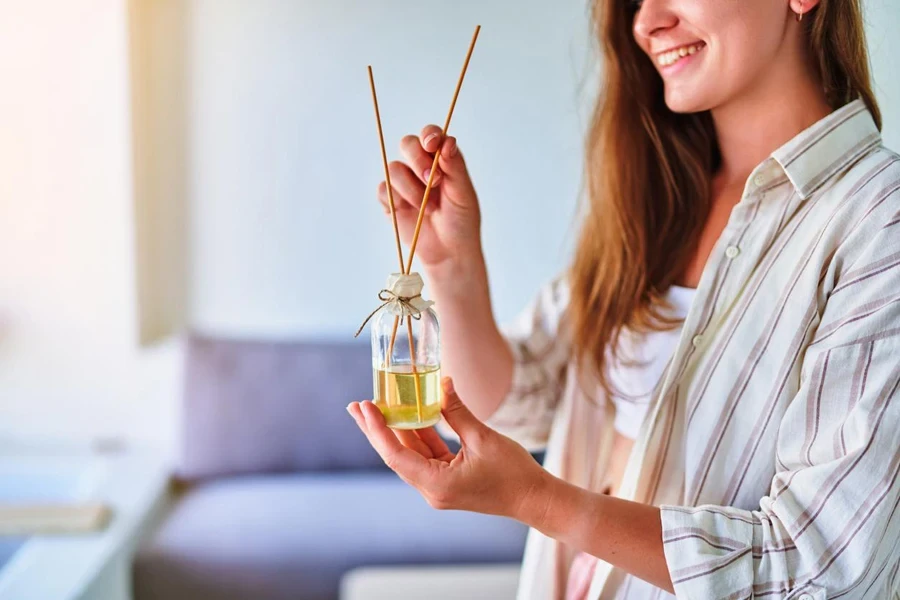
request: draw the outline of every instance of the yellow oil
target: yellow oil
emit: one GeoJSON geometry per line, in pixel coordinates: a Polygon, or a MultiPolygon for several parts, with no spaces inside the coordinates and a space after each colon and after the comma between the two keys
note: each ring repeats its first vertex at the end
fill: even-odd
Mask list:
{"type": "Polygon", "coordinates": [[[417,429],[432,426],[440,420],[441,408],[440,366],[416,366],[416,374],[410,365],[393,365],[388,369],[374,369],[374,378],[375,402],[384,416],[388,427],[399,429],[417,429]],[[417,392],[421,397],[421,412],[417,403],[417,392]],[[418,393],[416,382],[418,378],[418,393]]]}

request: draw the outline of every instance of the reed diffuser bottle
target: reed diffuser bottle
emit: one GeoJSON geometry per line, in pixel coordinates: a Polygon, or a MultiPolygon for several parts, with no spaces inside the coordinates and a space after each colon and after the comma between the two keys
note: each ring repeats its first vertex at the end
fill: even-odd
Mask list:
{"type": "MultiPolygon", "coordinates": [[[[366,319],[356,333],[357,337],[368,322],[372,321],[371,335],[372,343],[374,401],[384,415],[387,426],[396,429],[419,429],[434,425],[441,419],[441,384],[439,326],[437,316],[431,307],[433,302],[422,299],[423,281],[420,275],[411,269],[430,194],[433,187],[441,153],[439,148],[435,153],[419,210],[408,258],[404,261],[391,180],[372,68],[368,72],[380,146],[390,212],[392,219],[400,273],[392,274],[378,296],[382,303],[366,319]]],[[[442,137],[447,135],[453,112],[480,29],[478,25],[471,40],[442,131],[442,137]]]]}
{"type": "Polygon", "coordinates": [[[372,319],[371,325],[374,401],[384,415],[388,426],[397,429],[416,429],[432,426],[441,419],[441,406],[439,322],[430,302],[422,299],[423,280],[417,272],[407,275],[394,273],[389,278],[386,287],[379,296],[386,302],[372,319]]]}

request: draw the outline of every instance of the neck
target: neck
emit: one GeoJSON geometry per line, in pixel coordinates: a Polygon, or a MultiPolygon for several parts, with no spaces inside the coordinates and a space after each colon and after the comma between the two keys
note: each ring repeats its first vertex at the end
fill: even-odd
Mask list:
{"type": "MultiPolygon", "coordinates": [[[[721,181],[742,184],[756,166],[766,159],[771,153],[801,132],[832,112],[820,84],[812,74],[816,71],[809,65],[798,59],[795,65],[785,64],[780,67],[769,67],[765,77],[754,83],[753,87],[733,100],[711,110],[722,160],[720,170],[716,175],[721,181]]],[[[803,56],[799,51],[795,56],[803,56]]]]}

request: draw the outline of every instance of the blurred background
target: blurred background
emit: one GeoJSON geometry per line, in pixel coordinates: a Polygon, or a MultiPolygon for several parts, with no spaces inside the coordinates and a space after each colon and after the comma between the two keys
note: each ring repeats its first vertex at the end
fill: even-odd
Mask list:
{"type": "MultiPolygon", "coordinates": [[[[483,235],[497,319],[509,320],[545,281],[565,266],[575,229],[573,219],[581,187],[581,144],[596,81],[585,1],[279,0],[0,0],[0,440],[144,449],[167,473],[181,463],[194,423],[186,423],[185,392],[192,389],[189,331],[206,344],[213,340],[331,344],[349,341],[395,263],[391,228],[374,196],[382,169],[365,67],[373,65],[390,158],[399,158],[398,139],[428,123],[442,124],[474,25],[483,27],[453,118],[452,133],[458,137],[483,204],[483,235]]],[[[900,12],[895,0],[865,0],[866,18],[877,93],[884,115],[886,145],[900,149],[900,88],[895,59],[900,12]]],[[[335,397],[328,410],[340,411],[353,397],[335,397]]],[[[292,361],[310,361],[292,345],[292,361]]],[[[273,463],[277,470],[297,466],[291,460],[273,463]]],[[[363,359],[362,389],[370,378],[363,359]]]]}
{"type": "Polygon", "coordinates": [[[169,452],[177,445],[178,334],[188,327],[216,334],[284,339],[301,336],[350,339],[395,265],[392,231],[374,196],[382,169],[365,67],[373,65],[389,155],[399,159],[399,137],[444,119],[474,25],[484,26],[451,125],[468,161],[483,204],[485,242],[498,318],[509,318],[564,265],[580,181],[581,133],[591,95],[588,32],[584,2],[456,2],[257,0],[41,0],[26,3],[3,1],[0,35],[0,430],[39,435],[137,439],[169,452]]]}

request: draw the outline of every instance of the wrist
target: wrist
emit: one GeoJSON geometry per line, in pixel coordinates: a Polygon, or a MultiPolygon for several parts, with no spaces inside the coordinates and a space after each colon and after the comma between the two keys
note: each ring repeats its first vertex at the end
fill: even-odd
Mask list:
{"type": "Polygon", "coordinates": [[[462,252],[437,264],[424,267],[426,278],[434,296],[450,299],[458,297],[470,297],[475,293],[486,291],[488,286],[486,268],[482,251],[480,247],[469,251],[462,252]]]}
{"type": "Polygon", "coordinates": [[[520,494],[510,517],[540,531],[546,531],[550,509],[554,502],[554,498],[558,496],[565,482],[549,473],[542,467],[538,467],[539,471],[529,484],[524,493],[520,494]]]}

